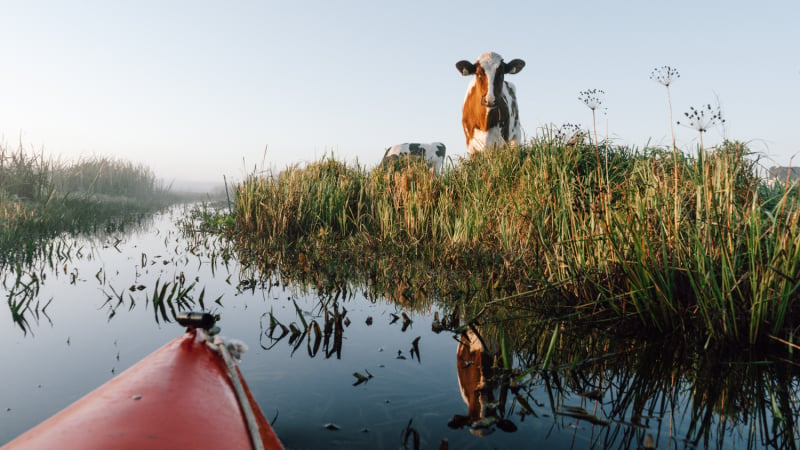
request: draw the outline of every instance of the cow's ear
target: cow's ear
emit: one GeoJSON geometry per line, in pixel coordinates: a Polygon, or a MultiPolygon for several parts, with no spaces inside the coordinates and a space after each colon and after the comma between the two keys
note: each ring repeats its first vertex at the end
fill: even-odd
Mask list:
{"type": "Polygon", "coordinates": [[[505,73],[510,74],[515,74],[519,72],[524,68],[525,64],[524,60],[518,59],[514,59],[504,65],[505,69],[505,73]]]}
{"type": "Polygon", "coordinates": [[[460,73],[464,76],[474,75],[476,70],[476,65],[465,60],[462,60],[456,63],[456,67],[460,73]]]}

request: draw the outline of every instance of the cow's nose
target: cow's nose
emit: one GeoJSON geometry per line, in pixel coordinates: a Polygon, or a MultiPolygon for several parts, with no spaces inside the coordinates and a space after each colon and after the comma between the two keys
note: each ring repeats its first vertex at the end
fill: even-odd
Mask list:
{"type": "Polygon", "coordinates": [[[495,101],[494,97],[484,96],[482,100],[482,104],[487,107],[492,108],[495,106],[495,101]]]}

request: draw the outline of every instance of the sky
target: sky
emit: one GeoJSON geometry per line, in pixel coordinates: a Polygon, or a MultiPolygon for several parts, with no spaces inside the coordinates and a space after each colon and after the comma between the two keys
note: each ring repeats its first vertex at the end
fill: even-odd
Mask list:
{"type": "MultiPolygon", "coordinates": [[[[0,0],[0,142],[15,150],[19,144],[63,161],[103,155],[145,164],[164,180],[218,181],[243,178],[256,171],[306,164],[326,156],[371,167],[379,163],[386,147],[403,142],[444,142],[451,158],[466,157],[466,144],[461,125],[461,107],[470,79],[457,72],[455,63],[491,51],[527,62],[523,71],[505,78],[516,85],[523,132],[530,139],[550,124],[576,123],[591,129],[593,113],[577,98],[584,89],[602,89],[604,113],[597,116],[598,134],[624,146],[669,145],[670,125],[667,89],[648,77],[654,68],[667,65],[681,73],[670,87],[675,122],[691,107],[719,106],[726,122],[703,135],[704,146],[716,145],[726,138],[749,142],[764,166],[800,164],[800,141],[797,136],[800,100],[800,1],[738,1],[478,1],[224,1],[86,1],[0,0]]],[[[700,143],[696,129],[675,125],[677,145],[688,151],[700,143]]]]}

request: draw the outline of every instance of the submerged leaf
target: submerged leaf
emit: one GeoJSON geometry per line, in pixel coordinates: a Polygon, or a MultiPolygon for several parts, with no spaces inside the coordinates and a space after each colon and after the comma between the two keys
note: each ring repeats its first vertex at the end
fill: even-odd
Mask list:
{"type": "Polygon", "coordinates": [[[313,358],[317,353],[320,347],[322,339],[322,333],[319,324],[313,319],[309,325],[308,332],[308,338],[307,342],[308,352],[309,356],[313,358]],[[312,347],[311,338],[312,332],[314,335],[314,342],[312,347]]]}
{"type": "Polygon", "coordinates": [[[293,322],[289,325],[290,331],[293,336],[293,337],[298,335],[301,334],[301,329],[293,322]]]}
{"type": "Polygon", "coordinates": [[[412,449],[417,450],[420,448],[420,436],[417,430],[412,427],[413,417],[409,422],[404,431],[403,447],[408,450],[408,442],[411,437],[412,440],[412,449]]]}
{"type": "Polygon", "coordinates": [[[308,327],[308,325],[305,319],[303,311],[301,310],[297,304],[296,300],[292,299],[296,312],[300,319],[304,329],[308,327]]]}
{"type": "Polygon", "coordinates": [[[610,423],[609,422],[589,413],[584,409],[580,407],[564,406],[562,410],[555,413],[561,415],[572,417],[580,420],[584,420],[589,422],[595,425],[606,426],[610,423]]]}
{"type": "Polygon", "coordinates": [[[579,395],[587,398],[593,400],[598,400],[596,401],[602,400],[603,396],[603,392],[599,389],[589,389],[591,390],[584,391],[578,394],[579,395]]]}
{"type": "Polygon", "coordinates": [[[417,336],[412,342],[412,348],[410,352],[413,360],[415,354],[417,359],[421,364],[421,358],[419,348],[419,342],[421,337],[417,336]]]}
{"type": "Polygon", "coordinates": [[[353,375],[357,380],[353,385],[353,386],[357,386],[368,381],[371,376],[369,377],[362,374],[358,372],[354,372],[353,375]]]}

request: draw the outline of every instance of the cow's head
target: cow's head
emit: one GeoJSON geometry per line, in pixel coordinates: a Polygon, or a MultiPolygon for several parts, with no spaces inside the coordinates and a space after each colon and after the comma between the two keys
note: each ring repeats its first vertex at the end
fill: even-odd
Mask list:
{"type": "Polygon", "coordinates": [[[502,98],[501,94],[502,92],[505,74],[516,74],[524,68],[525,62],[520,59],[515,59],[507,63],[503,61],[502,57],[498,54],[493,52],[488,52],[481,55],[475,63],[463,60],[456,63],[456,67],[463,76],[475,75],[476,79],[475,85],[480,91],[482,105],[490,109],[497,107],[497,101],[502,98]]]}

